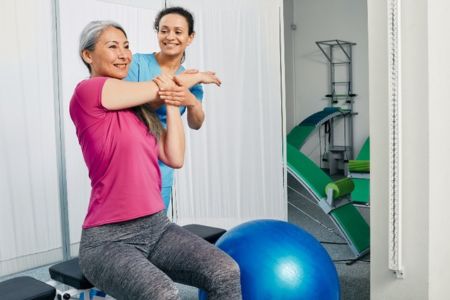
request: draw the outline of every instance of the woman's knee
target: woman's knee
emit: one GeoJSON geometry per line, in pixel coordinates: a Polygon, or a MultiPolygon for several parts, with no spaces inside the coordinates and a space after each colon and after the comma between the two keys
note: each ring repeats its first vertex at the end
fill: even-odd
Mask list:
{"type": "Polygon", "coordinates": [[[230,280],[239,281],[240,281],[240,270],[239,266],[236,261],[227,255],[228,259],[227,258],[226,262],[222,268],[224,270],[223,272],[227,274],[227,275],[230,280]]]}
{"type": "Polygon", "coordinates": [[[210,277],[209,286],[205,289],[208,293],[208,299],[220,300],[224,299],[231,300],[242,299],[241,293],[240,274],[240,270],[238,264],[230,257],[227,254],[226,257],[220,260],[215,273],[210,277]]]}
{"type": "Polygon", "coordinates": [[[224,256],[217,262],[216,266],[215,271],[210,278],[212,286],[222,286],[232,284],[236,284],[240,282],[240,269],[238,264],[228,255],[224,254],[224,256]]]}

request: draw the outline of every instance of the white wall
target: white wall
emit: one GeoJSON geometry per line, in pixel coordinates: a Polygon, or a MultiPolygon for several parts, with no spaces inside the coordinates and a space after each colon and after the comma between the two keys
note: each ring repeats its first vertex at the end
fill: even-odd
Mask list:
{"type": "Polygon", "coordinates": [[[372,141],[371,148],[371,193],[372,197],[371,216],[372,241],[371,258],[371,299],[447,299],[450,292],[450,270],[450,244],[447,235],[449,204],[445,186],[450,182],[450,161],[446,159],[450,146],[446,134],[450,129],[447,119],[450,106],[446,95],[450,81],[450,62],[445,59],[450,49],[450,43],[445,39],[450,23],[447,16],[450,11],[450,3],[439,0],[401,1],[402,9],[401,36],[402,84],[403,102],[401,112],[403,121],[400,125],[403,149],[400,154],[403,162],[402,173],[402,252],[404,279],[397,279],[388,268],[388,159],[388,130],[387,123],[388,109],[387,94],[388,90],[387,79],[387,3],[376,0],[369,0],[368,5],[369,10],[370,82],[370,124],[372,141]]]}
{"type": "Polygon", "coordinates": [[[286,95],[286,129],[288,133],[297,124],[296,117],[295,105],[296,106],[295,96],[294,73],[295,75],[294,52],[294,38],[296,31],[292,30],[291,26],[293,26],[294,22],[294,0],[283,0],[284,26],[284,40],[285,73],[286,95]]]}
{"type": "Polygon", "coordinates": [[[428,67],[429,73],[428,82],[429,106],[428,110],[429,120],[428,132],[429,140],[429,218],[429,242],[428,246],[429,256],[429,299],[437,299],[448,298],[450,294],[450,242],[448,238],[448,233],[450,205],[448,192],[446,188],[450,181],[450,162],[446,158],[450,152],[450,144],[447,134],[450,130],[450,124],[448,120],[448,113],[450,109],[450,104],[448,90],[450,86],[450,64],[448,57],[450,50],[450,43],[448,37],[448,31],[450,24],[448,17],[450,13],[450,2],[445,0],[429,0],[427,8],[428,12],[428,67]]]}
{"type": "MultiPolygon", "coordinates": [[[[287,131],[289,131],[308,116],[323,109],[328,103],[328,98],[323,97],[329,93],[329,73],[328,62],[314,42],[323,40],[338,39],[356,42],[353,52],[353,91],[359,95],[355,98],[354,111],[359,113],[354,119],[354,143],[356,155],[367,137],[369,130],[368,118],[369,114],[368,91],[368,55],[367,32],[367,10],[366,1],[356,0],[337,0],[333,1],[323,0],[310,1],[306,0],[295,0],[293,4],[293,22],[297,28],[294,32],[290,28],[290,24],[286,24],[286,51],[288,51],[288,45],[289,30],[293,41],[291,50],[294,56],[293,87],[287,80],[287,131]]],[[[309,153],[318,147],[318,137],[312,137],[304,149],[304,153],[309,153]]],[[[311,153],[313,159],[318,160],[318,152],[311,153]]],[[[288,52],[286,52],[286,61],[289,69],[288,52]]]]}

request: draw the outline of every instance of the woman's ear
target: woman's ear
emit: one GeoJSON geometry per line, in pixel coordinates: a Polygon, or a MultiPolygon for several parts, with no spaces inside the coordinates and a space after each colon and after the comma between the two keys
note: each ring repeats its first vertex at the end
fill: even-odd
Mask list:
{"type": "Polygon", "coordinates": [[[189,37],[188,41],[188,45],[190,45],[194,39],[195,35],[195,32],[193,32],[189,37]]]}
{"type": "Polygon", "coordinates": [[[83,50],[82,53],[82,57],[84,61],[88,64],[91,64],[92,63],[92,59],[91,52],[88,50],[83,50]]]}

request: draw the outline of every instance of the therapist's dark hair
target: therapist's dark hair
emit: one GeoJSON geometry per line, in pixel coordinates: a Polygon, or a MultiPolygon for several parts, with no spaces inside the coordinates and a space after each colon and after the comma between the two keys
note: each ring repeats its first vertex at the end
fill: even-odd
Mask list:
{"type": "Polygon", "coordinates": [[[194,19],[192,13],[185,9],[181,7],[169,7],[160,11],[156,17],[154,23],[154,28],[158,33],[160,28],[159,27],[161,19],[165,16],[169,14],[177,14],[184,17],[186,20],[188,24],[188,34],[190,35],[195,32],[194,29],[194,19]]]}
{"type": "MultiPolygon", "coordinates": [[[[163,17],[170,14],[176,14],[181,16],[185,18],[188,24],[188,34],[191,35],[195,32],[194,29],[194,19],[192,13],[185,9],[181,7],[169,7],[160,11],[157,15],[154,22],[154,28],[156,32],[159,32],[160,28],[160,22],[163,17]]],[[[181,59],[181,64],[184,62],[186,55],[184,51],[182,58],[181,59]]]]}

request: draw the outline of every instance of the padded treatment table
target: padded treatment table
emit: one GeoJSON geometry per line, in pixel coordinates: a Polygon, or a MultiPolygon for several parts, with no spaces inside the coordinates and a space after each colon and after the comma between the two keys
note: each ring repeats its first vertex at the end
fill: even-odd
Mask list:
{"type": "Polygon", "coordinates": [[[28,276],[21,276],[4,281],[0,283],[0,299],[5,300],[54,300],[56,293],[56,289],[53,287],[45,283],[28,276]]]}
{"type": "MultiPolygon", "coordinates": [[[[355,188],[351,196],[353,202],[359,204],[366,205],[370,205],[370,163],[368,172],[364,172],[366,176],[357,176],[358,172],[349,168],[350,173],[349,175],[352,179],[355,185],[355,188]]],[[[358,155],[354,161],[357,162],[365,161],[370,162],[370,138],[367,138],[360,151],[358,155]]]]}
{"type": "MultiPolygon", "coordinates": [[[[352,203],[347,203],[336,208],[327,213],[331,219],[343,235],[356,257],[361,257],[370,251],[370,228],[360,213],[352,203]]],[[[287,161],[288,171],[296,180],[302,184],[318,204],[327,197],[325,190],[326,186],[334,181],[314,163],[294,146],[287,142],[287,161]]]]}
{"type": "Polygon", "coordinates": [[[65,284],[72,287],[80,290],[89,289],[93,287],[93,286],[84,276],[81,271],[79,266],[79,262],[78,258],[74,258],[57,264],[49,268],[50,277],[54,280],[65,284]]]}
{"type": "Polygon", "coordinates": [[[287,136],[287,142],[296,148],[300,150],[312,133],[314,131],[326,122],[332,119],[349,113],[349,111],[340,109],[333,107],[329,107],[322,110],[311,115],[304,120],[290,131],[290,132],[287,136]]]}

